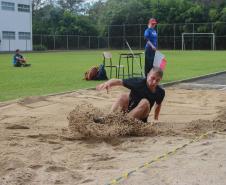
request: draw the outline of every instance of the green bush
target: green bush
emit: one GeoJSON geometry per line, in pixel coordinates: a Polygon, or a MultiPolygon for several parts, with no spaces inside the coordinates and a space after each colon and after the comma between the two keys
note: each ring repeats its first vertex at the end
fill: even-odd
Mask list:
{"type": "Polygon", "coordinates": [[[47,47],[43,45],[33,45],[33,50],[36,51],[46,51],[47,49],[47,47]]]}

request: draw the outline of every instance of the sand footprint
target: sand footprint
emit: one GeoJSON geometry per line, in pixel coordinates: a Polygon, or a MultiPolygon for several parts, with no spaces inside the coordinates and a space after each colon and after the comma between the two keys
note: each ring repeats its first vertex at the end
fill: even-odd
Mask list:
{"type": "Polygon", "coordinates": [[[11,130],[18,129],[31,129],[27,126],[26,126],[15,124],[14,124],[7,126],[6,129],[13,129],[11,130]]]}
{"type": "Polygon", "coordinates": [[[98,158],[93,160],[95,161],[107,161],[115,159],[116,158],[112,156],[112,157],[108,155],[93,155],[94,159],[95,158],[97,157],[98,158]]]}
{"type": "Polygon", "coordinates": [[[43,167],[43,165],[35,164],[33,164],[28,167],[35,170],[43,167]]]}
{"type": "Polygon", "coordinates": [[[48,172],[63,172],[67,170],[65,167],[57,166],[49,166],[48,169],[47,167],[45,171],[48,172]]]}
{"type": "Polygon", "coordinates": [[[81,184],[93,182],[95,180],[91,179],[87,179],[81,182],[83,183],[81,184]]]}

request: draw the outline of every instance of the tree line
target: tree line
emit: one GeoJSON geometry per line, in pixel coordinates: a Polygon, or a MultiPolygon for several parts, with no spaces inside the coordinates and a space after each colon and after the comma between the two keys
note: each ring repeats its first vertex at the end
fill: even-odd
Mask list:
{"type": "MultiPolygon", "coordinates": [[[[62,34],[106,36],[108,31],[108,26],[111,25],[134,24],[146,24],[149,18],[153,17],[157,18],[158,22],[162,24],[167,23],[167,24],[174,23],[189,23],[212,22],[226,22],[226,0],[217,0],[213,1],[209,0],[122,0],[100,0],[94,3],[89,3],[89,1],[83,0],[59,0],[55,1],[51,0],[33,0],[33,33],[38,34],[62,34]]],[[[221,29],[224,34],[226,32],[225,25],[221,29]]],[[[200,27],[200,31],[205,30],[205,27],[200,27]]]]}

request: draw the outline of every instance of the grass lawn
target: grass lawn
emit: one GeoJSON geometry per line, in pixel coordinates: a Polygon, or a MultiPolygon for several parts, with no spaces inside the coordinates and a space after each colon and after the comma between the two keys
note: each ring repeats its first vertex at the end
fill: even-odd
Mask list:
{"type": "MultiPolygon", "coordinates": [[[[92,87],[101,82],[83,80],[84,72],[92,66],[97,65],[102,63],[102,50],[89,50],[84,51],[59,52],[41,53],[29,53],[23,54],[33,66],[26,68],[16,68],[12,67],[12,54],[0,54],[0,101],[4,101],[28,96],[42,95],[79,89],[92,87]]],[[[168,62],[164,76],[163,82],[167,82],[196,76],[219,71],[226,70],[226,52],[224,51],[179,51],[162,51],[166,56],[168,62]]],[[[113,52],[113,61],[116,65],[118,63],[119,53],[123,51],[115,50],[113,52]]],[[[138,65],[134,65],[135,69],[138,65]]],[[[142,61],[144,64],[144,59],[142,61]]]]}

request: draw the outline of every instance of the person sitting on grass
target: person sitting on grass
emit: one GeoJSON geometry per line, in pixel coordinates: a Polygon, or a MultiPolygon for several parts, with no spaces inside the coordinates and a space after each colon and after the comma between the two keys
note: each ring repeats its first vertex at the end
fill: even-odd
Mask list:
{"type": "Polygon", "coordinates": [[[18,49],[17,48],[16,53],[13,58],[13,63],[14,67],[26,67],[31,66],[31,64],[27,64],[25,58],[20,54],[20,50],[18,49]]]}
{"type": "MultiPolygon", "coordinates": [[[[111,109],[112,112],[121,111],[125,112],[130,117],[135,118],[144,122],[147,122],[148,117],[151,110],[155,103],[154,119],[151,123],[156,123],[159,117],[162,102],[165,96],[165,90],[159,86],[159,83],[163,77],[163,73],[162,69],[154,67],[149,72],[146,78],[136,78],[122,79],[124,80],[118,79],[112,79],[106,82],[101,84],[96,87],[97,90],[102,90],[106,89],[108,93],[108,91],[111,87],[118,86],[123,86],[130,89],[130,93],[120,95],[120,96],[117,100],[113,105],[111,109]]],[[[99,123],[103,123],[104,118],[98,118],[93,121],[99,123]]]]}

